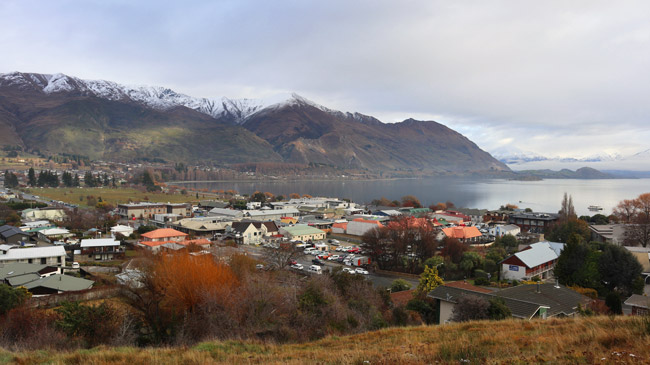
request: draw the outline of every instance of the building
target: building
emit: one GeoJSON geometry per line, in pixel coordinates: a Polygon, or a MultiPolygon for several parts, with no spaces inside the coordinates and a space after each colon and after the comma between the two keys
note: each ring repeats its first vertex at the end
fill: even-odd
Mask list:
{"type": "Polygon", "coordinates": [[[37,236],[42,240],[52,242],[59,240],[64,240],[71,237],[75,237],[75,234],[70,232],[66,229],[62,228],[48,228],[50,229],[39,230],[37,236]]]}
{"type": "Polygon", "coordinates": [[[293,226],[281,227],[278,232],[291,240],[308,241],[310,240],[313,241],[325,239],[326,233],[319,229],[306,225],[297,225],[293,226]]]}
{"type": "Polygon", "coordinates": [[[0,226],[0,237],[5,244],[20,244],[21,242],[25,242],[29,241],[29,234],[18,228],[13,226],[8,225],[0,226]]]}
{"type": "Polygon", "coordinates": [[[512,225],[498,225],[493,227],[489,229],[489,232],[490,236],[497,237],[502,237],[505,235],[509,234],[513,236],[517,236],[521,231],[521,229],[519,226],[510,224],[512,225]]]}
{"type": "Polygon", "coordinates": [[[552,271],[562,250],[564,249],[564,243],[559,243],[546,241],[542,241],[528,246],[523,250],[501,261],[501,278],[511,280],[529,280],[536,276],[542,279],[549,279],[552,275],[552,271]]]}
{"type": "Polygon", "coordinates": [[[211,241],[202,237],[201,239],[188,240],[182,241],[174,241],[165,243],[160,245],[160,249],[166,252],[190,251],[192,247],[196,247],[196,250],[205,250],[209,249],[211,245],[211,241]]]}
{"type": "Polygon", "coordinates": [[[190,217],[192,213],[192,209],[191,204],[183,203],[157,203],[139,202],[141,203],[118,204],[118,214],[125,218],[151,219],[157,214],[173,214],[185,217],[190,217]]]}
{"type": "Polygon", "coordinates": [[[0,263],[21,263],[38,264],[52,266],[65,266],[66,252],[62,246],[31,247],[29,248],[20,248],[14,245],[0,245],[0,263]]]}
{"type": "Polygon", "coordinates": [[[240,210],[229,209],[223,208],[213,208],[208,212],[208,216],[211,217],[221,217],[223,218],[232,220],[237,219],[241,219],[244,215],[244,213],[240,210]]]}
{"type": "Polygon", "coordinates": [[[348,222],[337,222],[339,223],[334,223],[332,226],[332,233],[337,234],[345,234],[347,230],[348,222]]]}
{"type": "Polygon", "coordinates": [[[610,243],[618,245],[623,245],[625,238],[625,224],[608,224],[606,225],[591,225],[589,226],[591,233],[591,240],[597,242],[610,243]]]}
{"type": "Polygon", "coordinates": [[[496,291],[492,291],[467,284],[456,285],[452,283],[439,286],[430,292],[428,296],[436,301],[439,311],[438,323],[443,324],[452,322],[453,308],[460,298],[467,296],[472,296],[490,300],[496,298],[501,298],[510,310],[514,318],[529,320],[537,318],[545,319],[556,317],[576,316],[579,306],[585,306],[591,299],[563,286],[551,284],[520,285],[496,291]]]}
{"type": "Polygon", "coordinates": [[[650,279],[650,247],[645,248],[643,247],[636,247],[624,246],[637,260],[641,264],[643,273],[646,277],[646,283],[649,283],[650,279]]]}
{"type": "Polygon", "coordinates": [[[33,229],[46,227],[50,227],[53,225],[47,220],[37,220],[39,221],[25,222],[24,222],[20,229],[24,231],[28,231],[33,229]]]}
{"type": "Polygon", "coordinates": [[[91,289],[94,284],[94,281],[67,275],[50,275],[52,276],[43,277],[33,281],[31,281],[22,285],[35,296],[55,294],[73,291],[77,291],[91,289]]]}
{"type": "Polygon", "coordinates": [[[120,246],[120,242],[113,239],[103,238],[105,239],[83,239],[80,244],[81,255],[97,261],[104,261],[124,258],[125,252],[124,248],[120,246]]]}
{"type": "Polygon", "coordinates": [[[280,220],[284,217],[300,217],[300,211],[295,208],[283,208],[285,209],[267,210],[249,210],[243,211],[244,217],[248,217],[255,220],[259,221],[280,220]]]}
{"type": "Polygon", "coordinates": [[[214,217],[200,217],[198,218],[185,218],[168,224],[168,228],[172,228],[184,233],[193,234],[196,236],[213,237],[217,234],[222,234],[226,232],[227,228],[233,224],[232,220],[226,218],[214,217]]]}
{"type": "Polygon", "coordinates": [[[372,220],[368,220],[361,218],[356,218],[349,222],[348,222],[347,226],[346,233],[350,235],[362,236],[367,232],[371,230],[376,228],[378,229],[383,227],[383,224],[378,221],[372,220]]]}
{"type": "Polygon", "coordinates": [[[479,241],[483,236],[477,227],[472,226],[472,227],[461,226],[457,227],[442,228],[442,233],[445,237],[457,239],[461,242],[466,243],[474,243],[479,241]]]}
{"type": "Polygon", "coordinates": [[[160,246],[168,242],[177,242],[184,241],[188,235],[188,234],[169,228],[162,228],[156,230],[145,233],[141,235],[142,239],[138,243],[139,246],[147,248],[155,252],[159,251],[159,246],[160,246]]]}
{"type": "Polygon", "coordinates": [[[625,301],[624,304],[631,308],[631,314],[634,315],[644,316],[650,314],[650,297],[645,296],[636,294],[634,294],[625,301]]]}
{"type": "Polygon", "coordinates": [[[508,217],[508,223],[519,226],[523,232],[538,233],[542,233],[559,219],[559,215],[551,213],[529,213],[521,212],[513,214],[508,217]]]}
{"type": "Polygon", "coordinates": [[[41,220],[60,221],[66,218],[65,210],[63,209],[52,207],[45,207],[47,208],[42,208],[26,209],[21,212],[21,217],[23,221],[34,221],[41,220]]]}
{"type": "Polygon", "coordinates": [[[124,237],[128,237],[132,235],[134,231],[134,228],[129,226],[123,225],[118,225],[120,224],[110,228],[111,236],[111,237],[115,239],[115,237],[116,239],[118,234],[124,237]]]}
{"type": "Polygon", "coordinates": [[[14,286],[20,286],[29,281],[39,278],[62,273],[60,267],[55,267],[39,264],[17,263],[4,263],[0,265],[0,282],[7,285],[14,286]]]}

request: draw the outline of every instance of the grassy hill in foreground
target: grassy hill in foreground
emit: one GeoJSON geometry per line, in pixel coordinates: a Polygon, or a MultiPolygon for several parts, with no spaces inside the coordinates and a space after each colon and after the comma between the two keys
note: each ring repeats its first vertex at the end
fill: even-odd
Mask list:
{"type": "Polygon", "coordinates": [[[137,349],[125,347],[115,348],[102,347],[65,353],[45,350],[20,353],[0,352],[0,360],[6,363],[54,363],[99,364],[108,363],[131,364],[157,364],[256,363],[299,364],[303,363],[374,364],[458,363],[467,360],[471,363],[514,363],[518,364],[539,363],[650,363],[650,323],[648,319],[633,317],[586,317],[588,318],[539,320],[534,321],[508,320],[496,322],[484,321],[441,326],[394,328],[345,337],[329,337],[315,342],[279,345],[250,342],[229,341],[225,342],[205,342],[190,348],[182,347],[137,349]]]}

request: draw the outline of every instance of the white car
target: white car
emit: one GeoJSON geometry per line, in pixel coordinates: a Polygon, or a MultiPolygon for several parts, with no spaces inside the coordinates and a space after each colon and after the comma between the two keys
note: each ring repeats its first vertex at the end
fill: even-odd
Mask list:
{"type": "Polygon", "coordinates": [[[366,270],[362,268],[356,268],[354,271],[358,274],[369,275],[369,272],[366,270]]]}
{"type": "Polygon", "coordinates": [[[291,265],[290,268],[297,270],[303,270],[304,268],[305,267],[301,264],[297,263],[298,264],[291,265]]]}
{"type": "Polygon", "coordinates": [[[342,271],[350,274],[356,274],[355,270],[350,268],[343,268],[342,271]]]}
{"type": "Polygon", "coordinates": [[[327,259],[330,261],[334,261],[339,259],[340,255],[336,255],[336,254],[331,256],[327,259]]]}

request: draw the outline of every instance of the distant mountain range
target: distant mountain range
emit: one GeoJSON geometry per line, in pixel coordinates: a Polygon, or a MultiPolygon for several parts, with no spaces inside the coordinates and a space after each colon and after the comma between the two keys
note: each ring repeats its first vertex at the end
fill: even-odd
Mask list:
{"type": "Polygon", "coordinates": [[[333,110],[319,105],[295,94],[284,102],[268,105],[258,100],[211,99],[190,97],[166,88],[145,86],[126,86],[108,81],[88,81],[60,74],[50,75],[14,72],[0,75],[0,145],[16,145],[28,150],[37,150],[45,154],[73,154],[87,156],[94,159],[136,161],[144,158],[183,162],[209,161],[226,164],[249,162],[307,163],[321,164],[344,169],[359,169],[373,171],[419,171],[437,174],[492,174],[511,173],[509,168],[460,134],[436,122],[408,119],[400,123],[386,124],[370,116],[333,110]]]}
{"type": "Polygon", "coordinates": [[[524,151],[511,147],[506,148],[499,148],[491,151],[493,156],[513,169],[519,172],[533,170],[557,170],[576,169],[587,166],[601,171],[617,177],[650,177],[650,149],[646,150],[630,155],[625,156],[618,154],[610,154],[604,153],[582,158],[561,158],[544,156],[531,152],[524,151]]]}

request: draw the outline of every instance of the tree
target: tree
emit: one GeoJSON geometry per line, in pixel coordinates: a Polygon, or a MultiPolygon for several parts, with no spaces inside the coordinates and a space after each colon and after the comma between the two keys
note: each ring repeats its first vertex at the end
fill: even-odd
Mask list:
{"type": "Polygon", "coordinates": [[[267,197],[263,192],[257,191],[251,195],[250,200],[252,202],[259,202],[263,204],[266,202],[267,198],[267,197]]]}
{"type": "Polygon", "coordinates": [[[119,316],[117,312],[105,302],[95,306],[89,305],[82,305],[78,302],[64,302],[55,311],[60,315],[60,319],[55,324],[61,329],[71,338],[80,338],[84,340],[89,347],[93,347],[111,338],[117,333],[119,316]]]}
{"type": "Polygon", "coordinates": [[[93,175],[90,171],[87,171],[84,176],[84,182],[87,187],[95,187],[96,185],[95,179],[93,175]]]}
{"type": "Polygon", "coordinates": [[[567,242],[570,237],[575,234],[580,235],[583,241],[588,241],[591,235],[591,231],[587,222],[576,218],[570,218],[566,220],[560,220],[553,225],[547,230],[546,235],[548,240],[556,242],[567,242]]]}
{"type": "Polygon", "coordinates": [[[598,269],[602,280],[605,285],[610,291],[617,290],[627,296],[633,292],[635,282],[642,272],[642,266],[638,261],[628,250],[623,247],[612,244],[605,244],[598,260],[598,269]]]}
{"type": "Polygon", "coordinates": [[[278,269],[282,269],[289,265],[290,262],[295,260],[303,255],[303,250],[297,247],[292,243],[281,243],[277,249],[273,248],[265,248],[265,256],[270,264],[274,267],[278,269]]]}
{"type": "Polygon", "coordinates": [[[12,309],[21,306],[25,301],[31,297],[31,293],[29,292],[23,287],[14,288],[8,285],[4,284],[0,284],[0,315],[3,315],[12,309]]]}
{"type": "Polygon", "coordinates": [[[433,290],[440,285],[444,285],[444,281],[438,274],[437,267],[431,267],[425,266],[424,271],[420,276],[420,280],[416,291],[419,296],[423,296],[433,290]]]}
{"type": "Polygon", "coordinates": [[[406,195],[406,196],[401,197],[402,207],[406,207],[421,208],[422,206],[418,198],[412,195],[406,195]]]}
{"type": "Polygon", "coordinates": [[[560,217],[560,221],[566,221],[570,219],[576,219],[577,217],[573,204],[572,199],[572,197],[565,192],[564,195],[561,205],[561,208],[559,212],[560,217]]]}
{"type": "Polygon", "coordinates": [[[622,315],[622,306],[621,299],[619,294],[615,292],[609,292],[606,296],[605,300],[605,304],[610,308],[611,313],[620,315],[621,313],[622,315]]]}
{"type": "Polygon", "coordinates": [[[397,279],[392,282],[392,283],[390,288],[393,293],[397,292],[404,291],[411,289],[412,285],[403,279],[397,279]]]}
{"type": "Polygon", "coordinates": [[[459,264],[459,267],[466,272],[468,276],[472,276],[474,270],[480,268],[482,265],[483,258],[476,252],[465,252],[462,256],[461,260],[459,264]]]}
{"type": "Polygon", "coordinates": [[[620,222],[625,224],[625,231],[624,244],[628,246],[640,246],[647,247],[650,242],[650,193],[645,193],[632,200],[624,200],[618,204],[614,210],[614,214],[620,222]]]}
{"type": "Polygon", "coordinates": [[[32,167],[31,166],[28,172],[28,185],[32,187],[36,186],[37,180],[36,182],[36,177],[34,168],[32,167]]]}
{"type": "Polygon", "coordinates": [[[502,320],[511,317],[512,315],[510,308],[506,306],[505,301],[501,297],[496,297],[489,300],[489,306],[487,310],[487,314],[489,319],[496,320],[502,320]]]}
{"type": "Polygon", "coordinates": [[[567,242],[558,259],[554,269],[554,275],[563,285],[572,286],[588,287],[593,288],[599,286],[600,278],[598,270],[593,267],[597,259],[597,255],[593,253],[590,247],[583,242],[582,238],[578,235],[574,234],[567,242]]]}
{"type": "Polygon", "coordinates": [[[17,176],[12,172],[7,171],[6,169],[4,176],[4,186],[7,188],[14,188],[18,186],[19,184],[17,176]]]}
{"type": "Polygon", "coordinates": [[[447,237],[443,239],[443,248],[441,253],[445,257],[449,257],[452,262],[456,264],[459,264],[462,258],[463,252],[467,251],[467,247],[457,239],[447,237]]]}
{"type": "Polygon", "coordinates": [[[486,298],[473,295],[467,295],[459,297],[453,308],[452,313],[452,321],[457,322],[464,322],[474,320],[488,319],[489,315],[488,311],[490,304],[486,298]]]}

